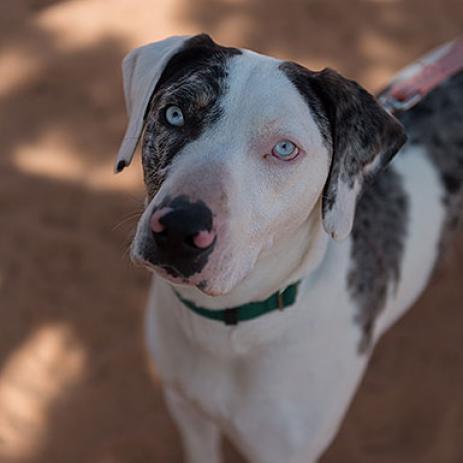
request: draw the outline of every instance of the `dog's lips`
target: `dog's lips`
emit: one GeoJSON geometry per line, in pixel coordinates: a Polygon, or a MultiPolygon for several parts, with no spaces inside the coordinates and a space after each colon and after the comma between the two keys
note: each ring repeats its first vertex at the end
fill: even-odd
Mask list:
{"type": "Polygon", "coordinates": [[[147,261],[137,261],[136,263],[144,267],[151,272],[155,273],[161,277],[165,280],[176,285],[195,287],[204,294],[210,296],[222,296],[226,294],[226,292],[208,287],[207,281],[203,279],[199,282],[183,277],[179,274],[180,275],[173,275],[173,272],[179,273],[175,269],[171,268],[167,269],[165,267],[153,265],[153,264],[147,261]]]}
{"type": "Polygon", "coordinates": [[[173,268],[165,268],[162,266],[157,266],[145,259],[139,254],[132,254],[131,259],[134,264],[143,267],[149,271],[158,274],[165,279],[172,282],[177,283],[183,283],[185,279],[181,276],[177,270],[173,268]]]}
{"type": "Polygon", "coordinates": [[[179,284],[187,284],[192,285],[194,284],[189,284],[187,279],[180,274],[175,268],[163,266],[156,266],[151,264],[150,266],[151,270],[160,276],[164,279],[172,283],[179,284]]]}
{"type": "Polygon", "coordinates": [[[154,264],[148,260],[139,252],[133,248],[131,255],[131,259],[134,264],[143,267],[152,273],[158,275],[167,282],[176,285],[191,287],[195,287],[203,294],[214,297],[223,296],[227,294],[247,277],[254,266],[254,262],[246,266],[246,270],[239,273],[239,278],[234,274],[221,277],[214,272],[211,273],[211,269],[208,270],[204,269],[200,272],[188,277],[183,276],[176,268],[168,265],[154,264]]]}
{"type": "Polygon", "coordinates": [[[201,292],[206,295],[211,296],[220,296],[225,294],[220,291],[215,291],[214,289],[210,289],[207,284],[207,281],[203,280],[199,282],[191,279],[180,276],[177,277],[172,275],[170,272],[162,268],[156,267],[152,269],[164,279],[169,282],[178,285],[191,287],[195,287],[201,292]]]}

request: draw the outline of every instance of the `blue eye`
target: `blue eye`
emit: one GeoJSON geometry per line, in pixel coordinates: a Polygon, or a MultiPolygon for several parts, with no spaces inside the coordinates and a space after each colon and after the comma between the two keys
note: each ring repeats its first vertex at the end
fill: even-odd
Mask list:
{"type": "Polygon", "coordinates": [[[177,106],[173,105],[166,108],[165,115],[166,121],[171,125],[176,127],[180,127],[184,125],[184,118],[182,110],[177,106]]]}
{"type": "Polygon", "coordinates": [[[288,140],[282,140],[273,147],[272,151],[272,155],[280,159],[285,160],[290,160],[295,158],[299,154],[299,150],[296,145],[292,142],[288,140]]]}

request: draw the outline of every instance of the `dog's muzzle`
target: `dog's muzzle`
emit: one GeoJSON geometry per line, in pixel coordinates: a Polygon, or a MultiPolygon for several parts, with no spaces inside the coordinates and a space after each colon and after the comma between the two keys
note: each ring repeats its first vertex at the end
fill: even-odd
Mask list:
{"type": "Polygon", "coordinates": [[[154,265],[161,267],[171,275],[177,277],[189,277],[201,271],[205,266],[217,240],[216,233],[213,228],[214,222],[212,211],[203,201],[191,202],[186,196],[179,196],[173,200],[163,204],[153,210],[149,223],[149,233],[142,253],[145,260],[154,265]]]}

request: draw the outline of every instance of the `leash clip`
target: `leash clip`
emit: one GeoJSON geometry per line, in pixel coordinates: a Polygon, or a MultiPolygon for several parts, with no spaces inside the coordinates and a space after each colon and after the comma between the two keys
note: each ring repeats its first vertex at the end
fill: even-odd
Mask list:
{"type": "Polygon", "coordinates": [[[392,93],[380,96],[379,100],[381,104],[387,111],[391,113],[396,112],[402,112],[407,110],[411,108],[417,104],[422,99],[422,95],[418,92],[416,92],[407,97],[408,98],[401,99],[394,97],[392,93]]]}

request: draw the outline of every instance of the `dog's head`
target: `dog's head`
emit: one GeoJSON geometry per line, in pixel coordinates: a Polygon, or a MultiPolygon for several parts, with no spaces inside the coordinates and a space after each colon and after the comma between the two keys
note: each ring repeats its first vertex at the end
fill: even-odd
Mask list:
{"type": "Polygon", "coordinates": [[[142,140],[142,160],[147,193],[146,208],[140,219],[132,246],[132,258],[151,267],[172,282],[193,285],[210,295],[226,294],[253,269],[260,255],[301,227],[312,213],[321,214],[325,231],[335,239],[343,239],[351,232],[357,197],[366,178],[379,172],[403,144],[405,137],[400,124],[380,107],[373,97],[358,85],[331,70],[312,72],[298,65],[247,51],[219,46],[205,34],[193,37],[174,37],[133,50],[123,61],[124,88],[129,118],[129,125],[118,156],[116,171],[122,170],[131,160],[140,136],[142,140]]]}

